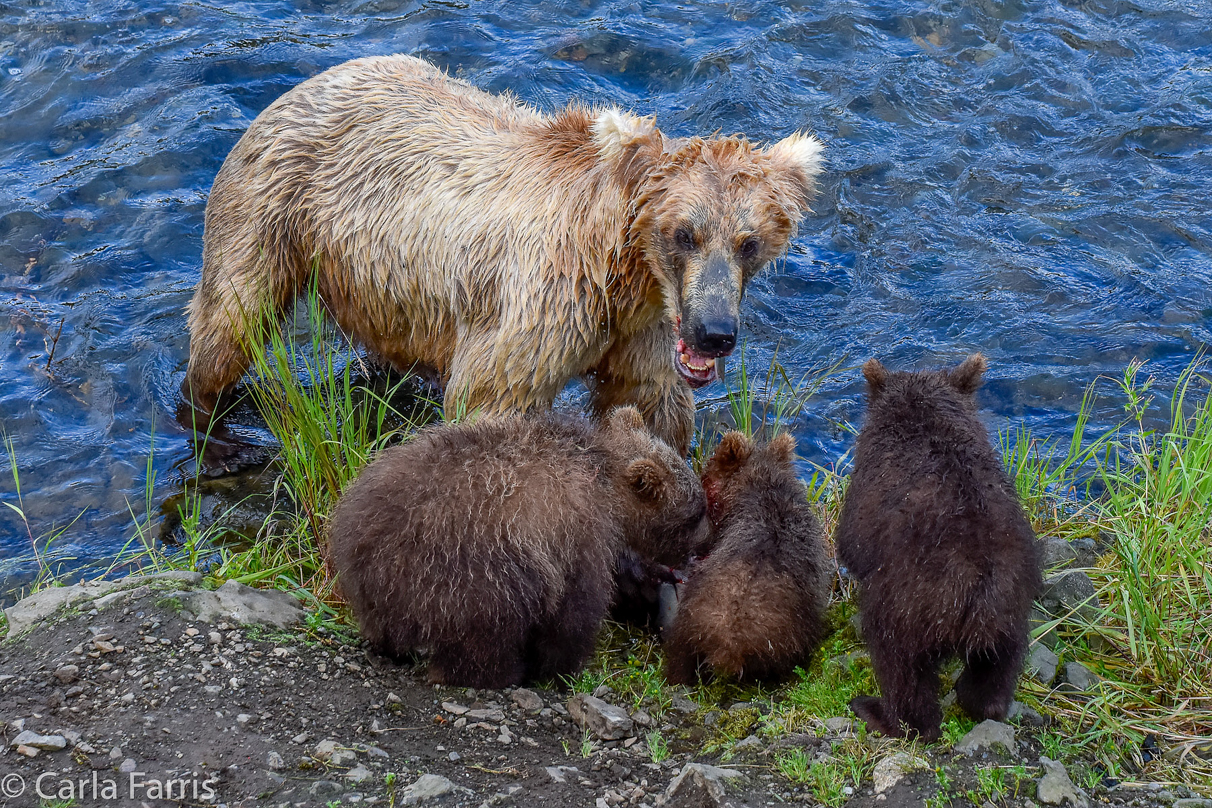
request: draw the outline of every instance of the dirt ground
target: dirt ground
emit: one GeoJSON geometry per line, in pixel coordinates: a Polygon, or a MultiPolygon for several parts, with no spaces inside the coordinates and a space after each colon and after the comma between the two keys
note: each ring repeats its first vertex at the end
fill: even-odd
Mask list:
{"type": "MultiPolygon", "coordinates": [[[[702,735],[703,712],[683,700],[652,722],[615,741],[595,740],[571,720],[565,705],[572,693],[543,690],[473,691],[427,685],[420,669],[397,666],[324,629],[301,626],[288,631],[191,621],[156,590],[140,587],[123,603],[102,611],[76,612],[0,645],[0,805],[262,806],[407,805],[417,795],[408,788],[424,774],[447,778],[454,789],[423,803],[438,806],[658,806],[672,780],[691,760],[730,767],[744,776],[729,780],[723,802],[681,794],[670,806],[819,805],[806,786],[793,785],[774,768],[772,743],[724,761],[697,754],[693,739],[702,735]],[[67,747],[28,757],[11,744],[25,730],[64,737],[67,747]],[[656,764],[644,740],[649,727],[676,739],[669,757],[656,764]]],[[[867,784],[848,799],[851,808],[904,808],[924,806],[937,790],[935,772],[925,770],[878,796],[867,784]]],[[[1169,806],[1177,796],[1156,788],[1106,792],[1098,799],[1112,804],[1169,806]]],[[[962,783],[981,760],[928,752],[932,766],[943,766],[962,783]]],[[[778,740],[780,746],[801,744],[810,755],[828,755],[830,736],[799,735],[778,740]]],[[[1028,740],[1016,759],[1033,765],[1040,752],[1028,740]]],[[[1035,806],[1026,796],[1006,798],[1004,805],[1035,806]]]]}

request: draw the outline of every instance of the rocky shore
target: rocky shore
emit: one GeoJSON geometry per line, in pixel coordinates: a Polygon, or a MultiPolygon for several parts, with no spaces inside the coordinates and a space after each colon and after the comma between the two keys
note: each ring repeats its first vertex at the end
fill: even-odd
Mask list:
{"type": "MultiPolygon", "coordinates": [[[[128,805],[327,806],[331,805],[536,806],[678,806],[682,808],[820,804],[807,787],[790,783],[772,762],[779,749],[803,748],[806,760],[827,760],[856,730],[847,716],[820,716],[817,732],[745,737],[726,759],[700,753],[704,729],[730,711],[762,708],[751,705],[705,705],[679,694],[668,704],[622,700],[604,685],[592,694],[542,690],[473,691],[428,685],[417,671],[377,658],[354,640],[327,629],[286,593],[257,591],[231,581],[210,592],[195,573],[166,574],[44,590],[8,609],[9,638],[0,644],[0,803],[13,806],[128,805]],[[653,730],[672,740],[668,750],[648,748],[653,730]]],[[[977,785],[976,769],[994,764],[1024,774],[1023,783],[997,805],[1112,805],[1212,808],[1212,802],[1155,784],[1074,784],[1063,762],[1048,759],[1036,735],[1046,719],[1022,708],[1008,725],[985,721],[951,748],[921,748],[879,740],[874,770],[859,789],[839,798],[854,807],[940,804],[940,770],[958,795],[977,785]]]]}

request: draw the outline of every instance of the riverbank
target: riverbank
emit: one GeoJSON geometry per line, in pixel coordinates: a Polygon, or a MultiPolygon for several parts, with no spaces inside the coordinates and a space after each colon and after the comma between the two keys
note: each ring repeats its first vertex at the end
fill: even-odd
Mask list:
{"type": "MultiPolygon", "coordinates": [[[[856,808],[903,806],[1068,804],[1065,799],[1139,808],[1208,808],[1186,789],[1155,782],[1083,783],[1079,775],[1090,763],[1078,757],[1061,758],[1064,775],[1051,764],[1056,724],[1023,704],[1008,725],[983,726],[929,747],[867,736],[843,711],[804,718],[795,731],[770,731],[790,716],[778,693],[741,701],[719,692],[659,688],[637,698],[631,679],[590,671],[570,687],[474,691],[428,685],[418,669],[394,665],[368,652],[356,639],[284,598],[229,583],[212,592],[202,576],[176,573],[128,580],[117,586],[68,587],[9,611],[21,633],[0,644],[1,777],[15,805],[255,805],[660,806],[850,805],[856,808]],[[857,766],[864,773],[860,784],[830,787],[828,771],[857,766]]],[[[645,640],[614,627],[604,635],[603,656],[643,649],[645,640]]]]}
{"type": "MultiPolygon", "coordinates": [[[[1190,791],[1212,796],[1212,444],[1212,409],[1199,362],[1179,378],[1167,406],[1135,363],[1120,378],[1092,386],[1072,437],[1050,443],[1021,430],[1001,436],[1002,455],[1040,539],[1048,577],[1033,617],[1033,646],[1017,697],[1025,715],[1040,718],[1024,727],[1045,757],[1067,761],[1078,787],[1107,797],[1123,789],[1152,784],[1172,795],[1190,791]],[[1125,403],[1127,418],[1121,428],[1099,435],[1085,435],[1086,414],[1098,393],[1107,389],[1125,403]]],[[[149,517],[137,521],[131,550],[120,561],[128,569],[203,573],[209,587],[230,581],[292,594],[306,610],[308,626],[356,647],[354,623],[336,593],[323,553],[327,514],[342,489],[376,450],[406,437],[422,418],[400,407],[398,378],[367,388],[353,371],[354,361],[336,362],[314,306],[311,344],[272,342],[273,351],[258,359],[250,394],[279,443],[275,508],[248,534],[235,537],[226,512],[204,519],[200,476],[188,483],[173,546],[158,540],[149,517]]],[[[669,688],[661,675],[659,641],[648,633],[607,623],[592,663],[574,682],[546,684],[586,694],[606,687],[631,708],[668,712],[680,697],[695,701],[701,722],[668,735],[658,726],[641,734],[646,748],[721,762],[760,747],[773,786],[835,808],[870,791],[877,764],[896,745],[861,733],[831,741],[826,755],[784,744],[787,738],[822,738],[829,719],[848,720],[848,700],[876,687],[855,622],[851,584],[837,580],[831,604],[832,633],[806,672],[775,688],[751,688],[715,683],[684,690],[669,688]],[[752,712],[730,710],[735,703],[758,705],[752,712]]],[[[791,419],[823,379],[777,383],[762,390],[739,366],[728,411],[713,417],[756,433],[791,419]]],[[[978,787],[961,786],[945,765],[933,763],[933,808],[962,804],[983,793],[995,806],[1021,797],[1040,755],[1009,763],[986,762],[969,773],[978,787]]],[[[807,480],[809,497],[830,534],[846,484],[844,470],[818,468],[807,480]]],[[[925,754],[946,754],[974,725],[952,706],[947,709],[944,741],[925,754]]],[[[697,445],[709,448],[714,432],[705,428],[697,445]]],[[[577,748],[587,742],[579,734],[562,740],[577,748]]]]}

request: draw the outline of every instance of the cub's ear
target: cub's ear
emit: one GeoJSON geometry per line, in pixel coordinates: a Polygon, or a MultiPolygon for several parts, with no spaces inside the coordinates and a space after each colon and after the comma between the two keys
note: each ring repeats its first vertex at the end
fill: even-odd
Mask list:
{"type": "Polygon", "coordinates": [[[822,151],[825,145],[813,135],[797,132],[764,149],[764,153],[770,161],[773,169],[787,177],[796,191],[794,195],[802,212],[807,210],[808,204],[816,193],[816,179],[823,169],[822,151]]]}
{"type": "Polygon", "coordinates": [[[631,488],[642,501],[652,504],[663,503],[668,498],[669,488],[672,484],[669,471],[659,463],[649,458],[641,458],[631,462],[626,471],[626,479],[631,488]]]}
{"type": "Polygon", "coordinates": [[[607,427],[615,432],[626,433],[636,431],[642,431],[647,432],[647,428],[642,416],[634,406],[617,407],[610,413],[607,419],[607,427]]]}
{"type": "Polygon", "coordinates": [[[958,392],[969,395],[974,393],[982,384],[982,376],[987,366],[986,358],[981,353],[973,353],[962,363],[947,374],[949,382],[958,392]]]}
{"type": "Polygon", "coordinates": [[[877,359],[873,358],[866,361],[862,367],[862,371],[868,385],[868,392],[869,398],[874,399],[879,397],[882,393],[889,374],[886,368],[877,359]]]}
{"type": "Polygon", "coordinates": [[[603,160],[609,162],[620,161],[626,155],[629,148],[642,142],[648,141],[657,132],[653,118],[643,117],[621,110],[608,108],[600,111],[596,114],[591,125],[593,140],[603,160]]]}
{"type": "Polygon", "coordinates": [[[714,469],[723,472],[732,471],[748,462],[753,450],[753,445],[751,441],[745,434],[738,431],[730,431],[723,436],[715,452],[709,462],[714,469]]]}
{"type": "Polygon", "coordinates": [[[768,443],[767,451],[774,460],[782,465],[790,464],[795,455],[796,442],[794,437],[789,432],[781,432],[768,443]]]}

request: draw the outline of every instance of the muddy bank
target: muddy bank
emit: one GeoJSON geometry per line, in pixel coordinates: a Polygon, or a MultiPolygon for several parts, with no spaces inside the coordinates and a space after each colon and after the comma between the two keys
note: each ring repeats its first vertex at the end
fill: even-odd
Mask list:
{"type": "MultiPolygon", "coordinates": [[[[233,583],[209,592],[195,575],[180,572],[173,577],[129,580],[123,590],[69,588],[13,608],[17,631],[0,645],[0,783],[8,806],[39,806],[40,794],[86,805],[148,805],[309,806],[373,804],[456,806],[748,806],[820,804],[806,786],[792,785],[774,766],[775,751],[799,746],[808,760],[829,760],[856,731],[846,717],[822,715],[818,732],[747,738],[729,761],[700,753],[705,726],[735,705],[700,705],[681,695],[667,703],[622,701],[604,688],[594,697],[544,688],[481,692],[427,685],[420,670],[387,662],[315,619],[281,593],[259,593],[233,583]],[[669,752],[647,746],[653,729],[669,740],[669,752]]],[[[893,759],[908,746],[884,741],[875,770],[856,793],[840,796],[853,806],[938,804],[940,768],[959,794],[978,785],[975,770],[993,763],[1022,774],[1021,783],[997,805],[1035,806],[1054,793],[1038,783],[1046,775],[1035,730],[1046,720],[1028,713],[963,754],[957,747],[909,750],[922,760],[893,759]],[[996,740],[1014,734],[1007,749],[996,740]]],[[[1157,787],[1096,786],[1093,794],[1072,783],[1069,801],[1165,807],[1192,795],[1157,787]]],[[[1212,808],[1192,801],[1176,808],[1212,808]]]]}

